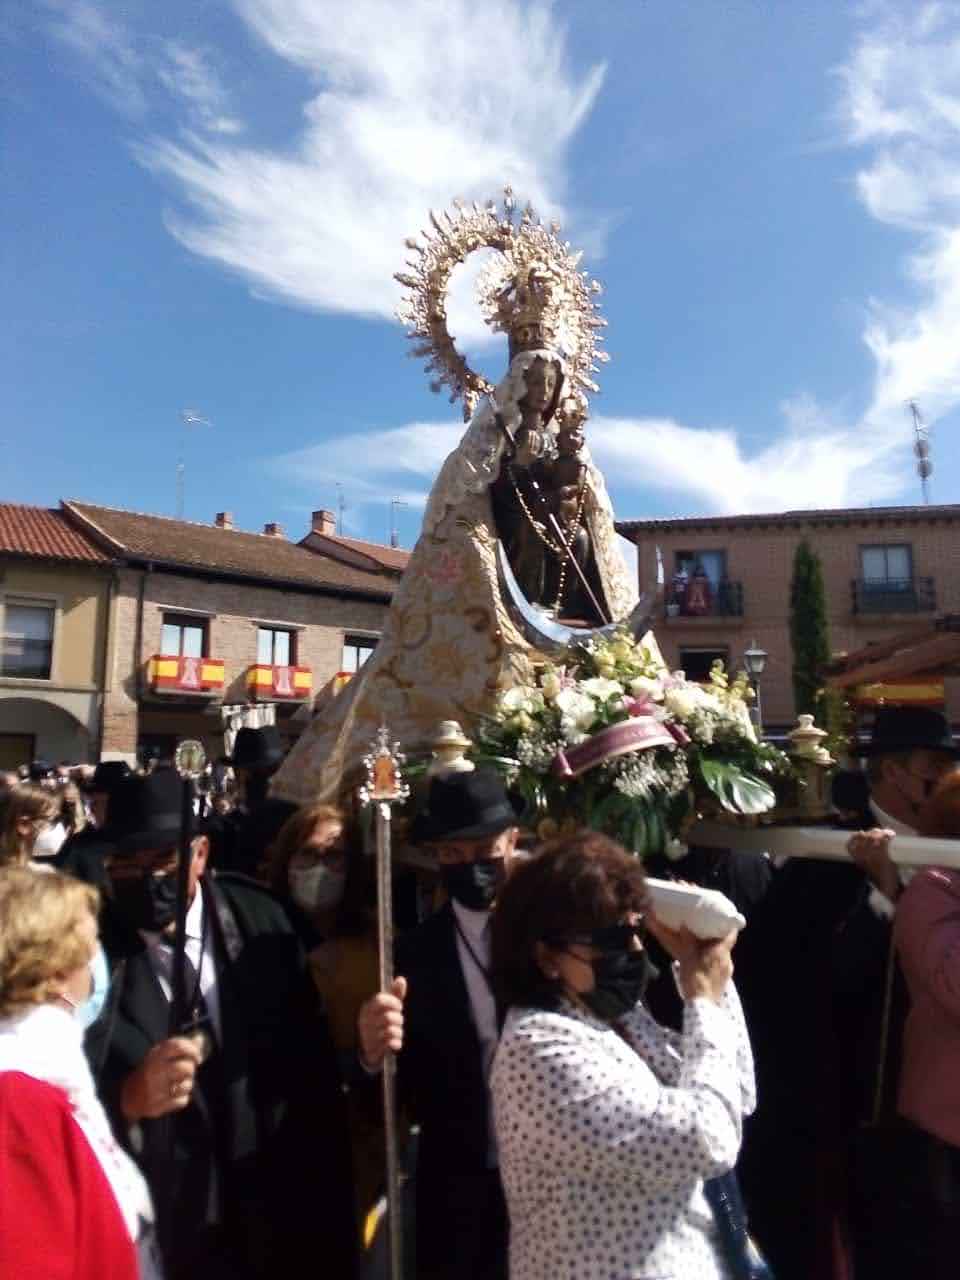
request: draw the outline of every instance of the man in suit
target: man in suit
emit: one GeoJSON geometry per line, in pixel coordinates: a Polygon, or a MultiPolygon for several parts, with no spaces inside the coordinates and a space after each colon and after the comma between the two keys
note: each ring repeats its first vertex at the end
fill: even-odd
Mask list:
{"type": "Polygon", "coordinates": [[[370,1071],[378,1070],[387,1049],[397,1052],[399,1098],[421,1129],[416,1172],[417,1274],[419,1280],[506,1280],[508,1228],[492,1121],[489,1076],[500,1030],[490,980],[490,914],[517,841],[516,816],[498,776],[488,769],[433,778],[425,812],[416,818],[411,836],[431,849],[450,901],[396,944],[396,979],[392,992],[377,994],[362,1007],[358,1021],[362,1063],[370,1071]]]}
{"type": "Polygon", "coordinates": [[[130,775],[129,767],[123,761],[105,761],[98,764],[89,783],[85,788],[91,806],[92,820],[82,830],[68,837],[53,860],[53,865],[59,870],[90,883],[103,891],[108,885],[104,862],[113,850],[113,841],[110,827],[112,795],[119,790],[130,775]]]}
{"type": "Polygon", "coordinates": [[[296,937],[282,909],[268,892],[244,878],[208,872],[208,836],[195,829],[191,837],[186,930],[187,1024],[170,1027],[181,783],[175,771],[162,770],[124,784],[123,825],[114,829],[116,848],[108,863],[117,940],[110,949],[114,970],[111,1003],[87,1043],[100,1091],[118,1135],[139,1162],[155,1197],[168,1280],[199,1276],[207,1280],[241,1280],[299,1274],[311,1256],[336,1278],[354,1276],[354,1237],[350,1162],[335,1055],[296,937]]]}

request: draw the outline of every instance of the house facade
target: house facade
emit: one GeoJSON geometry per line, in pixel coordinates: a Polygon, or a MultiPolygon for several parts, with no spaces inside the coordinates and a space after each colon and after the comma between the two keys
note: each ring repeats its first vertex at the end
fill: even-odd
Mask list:
{"type": "MultiPolygon", "coordinates": [[[[54,630],[52,675],[79,678],[73,670],[83,655],[90,682],[86,737],[63,738],[56,759],[133,759],[146,754],[168,755],[179,739],[198,738],[213,759],[225,752],[240,725],[274,723],[290,744],[331,693],[362,665],[377,643],[406,554],[389,548],[391,564],[379,564],[366,550],[374,545],[341,539],[336,557],[289,541],[276,523],[256,534],[236,529],[229,513],[220,512],[209,525],[67,500],[47,516],[90,552],[91,562],[80,567],[63,559],[45,562],[47,596],[42,594],[37,565],[20,566],[9,590],[13,606],[4,623],[4,653],[17,647],[17,628],[25,632],[30,619],[17,611],[29,599],[67,600],[62,583],[83,573],[90,581],[86,611],[74,604],[54,630]]],[[[44,742],[19,706],[12,706],[0,726],[16,764],[37,755],[44,742]]],[[[35,694],[25,669],[0,680],[0,699],[35,694]]],[[[75,690],[56,687],[59,698],[75,690]]]]}
{"type": "MultiPolygon", "coordinates": [[[[744,651],[754,645],[768,654],[759,685],[764,725],[770,732],[784,731],[794,720],[789,629],[791,584],[796,548],[804,538],[822,560],[831,649],[836,655],[883,641],[942,614],[960,613],[960,504],[953,505],[797,511],[777,514],[618,521],[617,530],[637,546],[640,589],[650,589],[657,581],[658,552],[664,569],[665,595],[656,635],[669,665],[684,669],[690,678],[703,679],[715,657],[740,668],[744,651]]],[[[902,695],[944,705],[954,724],[960,723],[960,701],[954,680],[942,687],[902,695]]]]}

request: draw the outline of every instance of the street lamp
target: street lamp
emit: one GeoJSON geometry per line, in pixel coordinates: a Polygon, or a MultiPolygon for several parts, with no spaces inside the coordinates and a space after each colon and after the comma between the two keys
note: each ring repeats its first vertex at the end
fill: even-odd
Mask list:
{"type": "Polygon", "coordinates": [[[755,696],[755,718],[758,737],[762,734],[762,719],[761,702],[759,688],[759,679],[765,669],[768,657],[767,652],[758,646],[754,638],[750,647],[744,651],[743,660],[746,671],[751,681],[755,696]]]}

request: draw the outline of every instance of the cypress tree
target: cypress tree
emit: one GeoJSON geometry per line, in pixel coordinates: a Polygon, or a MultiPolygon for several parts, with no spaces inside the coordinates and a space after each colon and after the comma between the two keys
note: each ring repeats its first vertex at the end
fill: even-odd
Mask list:
{"type": "Polygon", "coordinates": [[[790,602],[790,628],[793,659],[792,674],[796,714],[817,712],[817,696],[821,686],[822,669],[830,658],[824,585],[820,559],[804,538],[799,544],[795,554],[790,602]]]}

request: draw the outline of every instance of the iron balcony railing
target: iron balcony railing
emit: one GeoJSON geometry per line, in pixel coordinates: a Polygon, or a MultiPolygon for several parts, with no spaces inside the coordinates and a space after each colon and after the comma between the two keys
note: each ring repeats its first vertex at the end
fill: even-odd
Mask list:
{"type": "Polygon", "coordinates": [[[851,584],[853,613],[858,614],[930,612],[936,610],[936,596],[934,579],[930,577],[915,577],[907,579],[854,579],[851,584]]]}
{"type": "Polygon", "coordinates": [[[682,588],[672,585],[668,586],[664,609],[667,618],[679,617],[687,618],[700,617],[742,617],[744,610],[744,595],[742,582],[723,578],[717,585],[709,584],[704,587],[694,580],[682,588]]]}

